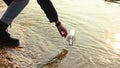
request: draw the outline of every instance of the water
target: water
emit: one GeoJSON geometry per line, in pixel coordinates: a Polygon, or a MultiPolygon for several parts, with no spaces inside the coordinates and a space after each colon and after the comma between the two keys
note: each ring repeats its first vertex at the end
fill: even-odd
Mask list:
{"type": "Polygon", "coordinates": [[[76,42],[69,52],[69,53],[62,64],[61,63],[60,68],[119,68],[120,66],[120,62],[119,58],[120,54],[120,33],[119,29],[120,23],[119,24],[120,19],[118,18],[120,18],[119,13],[120,15],[120,9],[119,4],[109,3],[104,3],[103,1],[97,0],[87,1],[89,0],[72,0],[74,1],[66,0],[60,0],[62,1],[57,1],[55,5],[57,6],[60,17],[60,19],[64,22],[68,29],[73,28],[75,28],[77,32],[77,34],[76,38],[77,38],[76,42]]]}
{"type": "Polygon", "coordinates": [[[69,32],[69,30],[74,28],[76,31],[76,38],[75,42],[73,46],[67,46],[66,41],[67,43],[66,39],[62,38],[59,34],[54,24],[50,24],[43,12],[39,7],[39,5],[37,5],[36,1],[32,0],[31,1],[21,14],[21,15],[17,17],[13,24],[12,30],[11,28],[10,31],[13,35],[16,35],[14,37],[20,38],[21,42],[21,45],[24,49],[16,52],[13,49],[13,53],[9,53],[12,54],[14,60],[12,61],[16,64],[21,68],[36,68],[37,65],[42,65],[61,52],[64,48],[68,50],[68,53],[64,59],[58,64],[58,68],[119,68],[120,66],[120,58],[119,60],[120,54],[120,22],[120,6],[119,4],[111,3],[106,3],[101,0],[90,0],[92,1],[86,0],[53,0],[53,2],[55,6],[59,16],[59,18],[67,29],[69,32]]]}

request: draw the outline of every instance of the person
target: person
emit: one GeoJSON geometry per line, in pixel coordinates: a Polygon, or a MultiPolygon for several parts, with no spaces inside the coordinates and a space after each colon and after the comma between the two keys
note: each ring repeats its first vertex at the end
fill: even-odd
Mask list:
{"type": "MultiPolygon", "coordinates": [[[[3,0],[8,6],[7,10],[5,12],[1,18],[0,21],[0,43],[7,44],[5,45],[15,47],[20,45],[19,40],[19,39],[12,38],[10,35],[11,34],[7,32],[7,29],[8,27],[12,22],[18,15],[25,7],[28,3],[30,1],[28,0],[3,0]]],[[[51,1],[49,0],[37,0],[38,4],[39,4],[46,15],[47,18],[49,19],[50,23],[55,22],[55,24],[59,32],[62,37],[66,37],[67,36],[67,32],[66,28],[62,25],[58,18],[58,15],[51,1]]]]}
{"type": "Polygon", "coordinates": [[[8,6],[14,1],[12,0],[3,0],[8,6]]]}

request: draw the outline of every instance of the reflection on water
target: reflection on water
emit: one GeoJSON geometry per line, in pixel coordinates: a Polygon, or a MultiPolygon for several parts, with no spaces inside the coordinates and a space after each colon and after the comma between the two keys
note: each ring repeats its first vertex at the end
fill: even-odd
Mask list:
{"type": "Polygon", "coordinates": [[[116,33],[115,32],[112,36],[112,38],[108,38],[106,39],[106,43],[112,46],[114,51],[115,51],[115,52],[120,54],[120,34],[116,33]]]}

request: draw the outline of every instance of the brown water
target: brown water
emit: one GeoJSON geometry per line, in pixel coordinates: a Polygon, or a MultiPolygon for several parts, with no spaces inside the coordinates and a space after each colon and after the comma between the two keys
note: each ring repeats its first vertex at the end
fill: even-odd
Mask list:
{"type": "MultiPolygon", "coordinates": [[[[90,0],[92,1],[86,0],[71,0],[73,1],[67,0],[53,0],[53,2],[58,12],[60,20],[61,20],[68,31],[73,28],[76,30],[76,40],[74,44],[74,46],[68,46],[66,43],[66,39],[62,38],[59,34],[54,24],[50,24],[43,12],[39,7],[35,0],[31,0],[29,4],[24,10],[15,20],[12,27],[9,31],[10,33],[11,31],[12,36],[20,39],[22,48],[18,49],[4,49],[5,53],[1,50],[1,54],[5,56],[7,55],[10,58],[5,58],[3,64],[4,62],[3,67],[6,61],[8,65],[7,65],[8,67],[11,63],[11,67],[18,68],[41,68],[39,67],[48,65],[46,68],[50,68],[49,65],[53,66],[53,68],[119,68],[120,66],[120,58],[119,60],[120,54],[120,22],[120,6],[119,4],[111,3],[104,3],[103,1],[97,0],[90,0]],[[64,49],[69,52],[62,55],[62,51],[63,53],[65,52],[61,50],[64,49]],[[57,56],[62,56],[62,59],[57,56]],[[55,60],[54,57],[58,57],[55,60]]],[[[6,9],[4,8],[3,8],[1,12],[2,12],[6,9]]],[[[3,14],[1,13],[0,13],[1,16],[3,14]]]]}

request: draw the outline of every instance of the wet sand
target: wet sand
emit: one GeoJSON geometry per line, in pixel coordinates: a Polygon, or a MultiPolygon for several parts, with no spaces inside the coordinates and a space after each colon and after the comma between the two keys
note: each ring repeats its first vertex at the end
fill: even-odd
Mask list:
{"type": "MultiPolygon", "coordinates": [[[[35,16],[34,14],[34,11],[33,14],[31,10],[35,8],[30,9],[31,12],[32,13],[27,13],[29,12],[29,8],[25,8],[25,10],[17,17],[13,23],[11,28],[9,28],[9,33],[10,33],[12,37],[17,38],[20,40],[20,47],[14,48],[1,48],[0,51],[0,68],[39,68],[39,65],[43,65],[44,67],[44,63],[47,63],[50,59],[55,57],[56,56],[60,53],[62,52],[63,47],[62,46],[66,45],[63,43],[60,44],[60,43],[57,44],[57,42],[63,42],[64,40],[63,41],[62,39],[58,33],[56,28],[55,28],[53,24],[48,23],[48,20],[46,18],[42,17],[39,19],[33,18],[36,16],[41,14],[37,14],[35,16]],[[54,47],[55,45],[60,47],[57,47],[59,48],[54,47]],[[39,30],[36,28],[37,27],[39,28],[39,30]],[[61,39],[62,41],[58,41],[61,39]],[[54,39],[54,42],[50,42],[53,41],[54,39]],[[40,26],[37,26],[38,24],[40,26]],[[51,52],[48,51],[51,50],[51,52]],[[43,20],[45,19],[46,21],[43,20]],[[37,23],[40,22],[39,24],[37,23]],[[34,15],[32,16],[30,15],[34,15]],[[50,31],[49,29],[50,27],[50,31]],[[41,24],[43,25],[40,25],[41,24]]],[[[1,17],[3,13],[7,7],[1,0],[0,2],[0,15],[1,17]]],[[[53,67],[48,67],[51,68],[55,68],[53,67]]],[[[63,58],[65,56],[64,54],[63,58]]],[[[44,12],[39,12],[42,13],[44,12]]],[[[61,58],[60,60],[62,60],[61,58]]]]}

